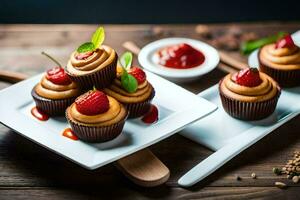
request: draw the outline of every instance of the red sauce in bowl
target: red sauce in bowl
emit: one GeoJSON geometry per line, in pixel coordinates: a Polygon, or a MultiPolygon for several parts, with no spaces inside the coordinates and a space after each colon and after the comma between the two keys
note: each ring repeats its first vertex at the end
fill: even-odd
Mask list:
{"type": "Polygon", "coordinates": [[[194,68],[200,65],[205,61],[205,57],[203,53],[200,51],[185,43],[180,43],[182,44],[172,45],[174,46],[169,46],[158,51],[159,60],[159,64],[169,68],[182,69],[194,68]]]}

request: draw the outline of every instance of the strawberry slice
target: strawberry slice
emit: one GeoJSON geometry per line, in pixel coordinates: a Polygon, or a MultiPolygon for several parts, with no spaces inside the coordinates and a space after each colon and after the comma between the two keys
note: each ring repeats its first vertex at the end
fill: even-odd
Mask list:
{"type": "Polygon", "coordinates": [[[280,39],[276,42],[275,47],[276,49],[281,48],[291,48],[295,47],[295,44],[291,36],[292,35],[286,35],[286,36],[280,39]]]}
{"type": "Polygon", "coordinates": [[[47,71],[46,75],[46,79],[47,79],[53,83],[55,84],[62,85],[67,85],[71,83],[71,79],[69,77],[65,72],[65,70],[61,67],[55,67],[47,71]]]}
{"type": "Polygon", "coordinates": [[[146,79],[146,75],[144,71],[141,68],[137,67],[133,67],[127,72],[130,74],[135,77],[136,81],[137,79],[138,84],[142,84],[146,79]]]}
{"type": "Polygon", "coordinates": [[[150,110],[149,109],[148,113],[145,114],[142,119],[143,122],[149,124],[156,122],[158,119],[158,114],[159,116],[158,109],[155,105],[151,105],[150,110]]]}
{"type": "Polygon", "coordinates": [[[255,87],[261,84],[262,82],[262,81],[259,75],[259,71],[255,68],[246,68],[237,73],[233,75],[232,79],[238,84],[244,86],[251,87],[255,87]]]}
{"type": "Polygon", "coordinates": [[[108,111],[109,107],[109,101],[106,95],[102,92],[98,90],[91,90],[78,97],[75,101],[76,108],[81,114],[88,115],[88,116],[100,114],[105,112],[108,111]]]}

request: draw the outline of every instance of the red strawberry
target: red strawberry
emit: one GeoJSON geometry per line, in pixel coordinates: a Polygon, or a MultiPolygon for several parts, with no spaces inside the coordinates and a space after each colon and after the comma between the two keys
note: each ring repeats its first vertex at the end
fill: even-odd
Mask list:
{"type": "Polygon", "coordinates": [[[71,83],[71,81],[68,75],[67,75],[62,67],[55,67],[47,71],[46,78],[50,81],[55,84],[62,85],[67,85],[71,83]]]}
{"type": "Polygon", "coordinates": [[[92,51],[88,51],[90,52],[79,53],[74,57],[78,60],[84,60],[91,56],[94,52],[92,51]]]}
{"type": "Polygon", "coordinates": [[[85,115],[90,115],[88,116],[100,114],[106,112],[109,108],[109,101],[106,95],[102,92],[98,90],[91,90],[78,97],[75,101],[76,109],[81,113],[85,115]]]}
{"type": "Polygon", "coordinates": [[[133,76],[134,76],[138,83],[139,84],[143,83],[146,79],[146,75],[144,71],[141,68],[137,67],[133,67],[127,72],[130,74],[133,76]]]}
{"type": "Polygon", "coordinates": [[[158,119],[158,109],[155,105],[151,105],[150,110],[149,109],[148,113],[145,114],[142,119],[143,122],[149,124],[156,122],[158,119]]]}
{"type": "Polygon", "coordinates": [[[259,85],[263,82],[262,81],[259,75],[259,71],[255,68],[247,68],[245,69],[244,69],[234,75],[233,76],[233,80],[238,84],[244,86],[250,87],[254,87],[259,85]]]}
{"type": "Polygon", "coordinates": [[[291,36],[292,35],[286,35],[286,36],[280,39],[276,42],[275,46],[276,50],[278,48],[291,48],[295,47],[294,41],[293,40],[291,36]]]}

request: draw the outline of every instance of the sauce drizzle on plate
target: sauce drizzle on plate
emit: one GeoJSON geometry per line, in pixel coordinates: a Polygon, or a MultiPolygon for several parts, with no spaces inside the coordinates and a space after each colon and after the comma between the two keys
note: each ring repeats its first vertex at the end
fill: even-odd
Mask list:
{"type": "Polygon", "coordinates": [[[63,134],[63,136],[68,138],[72,140],[78,140],[78,138],[74,133],[71,128],[66,128],[63,132],[62,136],[63,134]]]}
{"type": "Polygon", "coordinates": [[[31,114],[37,119],[41,121],[47,121],[49,118],[49,116],[43,112],[38,109],[37,107],[33,107],[31,110],[31,114]]]}

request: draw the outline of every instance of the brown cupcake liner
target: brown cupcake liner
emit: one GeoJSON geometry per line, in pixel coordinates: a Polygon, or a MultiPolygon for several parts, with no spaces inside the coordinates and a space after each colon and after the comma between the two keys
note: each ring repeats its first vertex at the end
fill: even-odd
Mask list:
{"type": "Polygon", "coordinates": [[[66,110],[66,117],[74,133],[80,140],[91,143],[99,143],[109,141],[115,138],[120,135],[123,129],[126,120],[128,116],[128,112],[127,114],[124,118],[117,123],[109,126],[86,126],[73,120],[68,116],[68,112],[66,110]]]}
{"type": "MultiPolygon", "coordinates": [[[[277,81],[280,86],[283,87],[292,87],[299,86],[300,84],[300,70],[281,70],[272,68],[265,65],[261,62],[259,57],[258,55],[259,65],[259,70],[267,74],[272,77],[275,81],[277,81]]],[[[259,56],[260,52],[260,50],[258,54],[259,56]]]]}
{"type": "Polygon", "coordinates": [[[91,89],[92,89],[94,85],[97,89],[101,89],[106,87],[109,86],[116,77],[116,70],[118,58],[118,56],[116,53],[115,59],[107,66],[99,70],[92,73],[78,76],[70,73],[66,68],[65,70],[68,75],[69,75],[70,79],[77,83],[80,87],[86,90],[91,89]]]}
{"type": "Polygon", "coordinates": [[[69,98],[65,99],[57,100],[50,99],[39,96],[35,91],[35,88],[33,88],[31,92],[31,94],[36,104],[36,106],[37,108],[50,116],[63,116],[67,107],[73,103],[76,98],[76,97],[69,98]]]}
{"type": "Polygon", "coordinates": [[[155,95],[155,91],[153,88],[151,94],[149,97],[149,98],[142,102],[135,103],[131,103],[125,104],[124,105],[128,111],[129,113],[129,118],[135,118],[143,116],[145,114],[150,110],[151,106],[152,99],[153,99],[155,95]]]}
{"type": "Polygon", "coordinates": [[[224,94],[222,92],[219,86],[219,92],[224,110],[230,115],[235,118],[243,120],[259,120],[267,117],[272,114],[275,110],[280,94],[280,88],[278,88],[278,91],[276,95],[272,98],[268,100],[259,102],[245,102],[233,99],[228,97],[224,94]]]}

